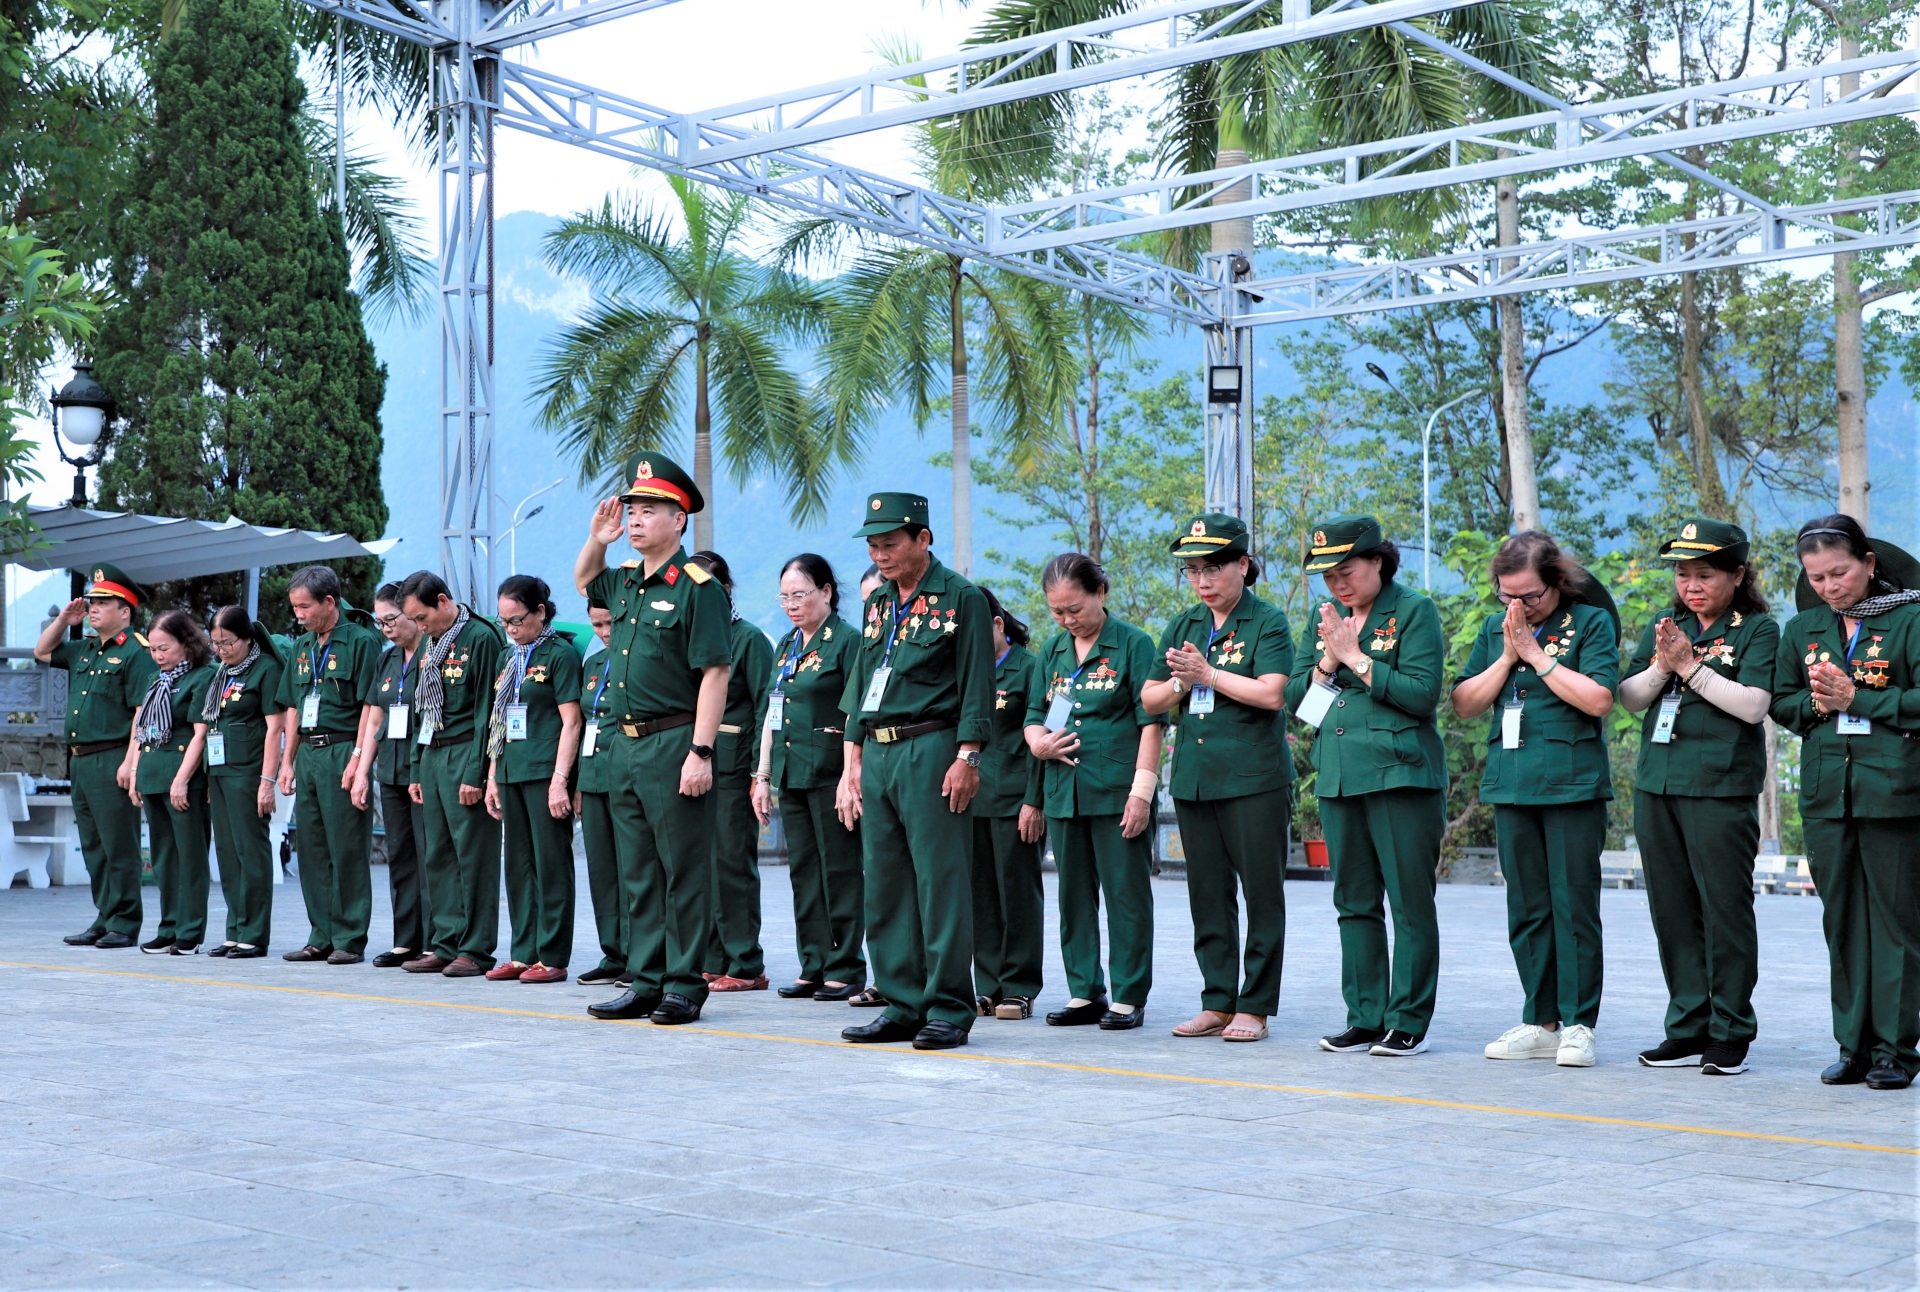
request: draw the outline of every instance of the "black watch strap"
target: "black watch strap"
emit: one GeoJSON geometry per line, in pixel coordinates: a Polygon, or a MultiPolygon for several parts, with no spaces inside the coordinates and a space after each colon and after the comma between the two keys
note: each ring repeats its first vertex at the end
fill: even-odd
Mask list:
{"type": "Polygon", "coordinates": [[[696,756],[704,760],[712,760],[715,752],[713,746],[695,743],[690,746],[690,751],[696,756]]]}

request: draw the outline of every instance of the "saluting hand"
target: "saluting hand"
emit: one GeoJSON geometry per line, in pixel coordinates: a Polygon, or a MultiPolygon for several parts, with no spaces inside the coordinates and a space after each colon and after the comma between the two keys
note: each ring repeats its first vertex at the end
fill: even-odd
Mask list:
{"type": "Polygon", "coordinates": [[[62,608],[57,619],[65,626],[71,626],[83,622],[86,618],[88,603],[84,598],[75,598],[62,608]]]}
{"type": "Polygon", "coordinates": [[[621,538],[625,531],[625,507],[616,497],[601,501],[596,507],[591,528],[591,538],[603,544],[611,544],[621,538]]]}

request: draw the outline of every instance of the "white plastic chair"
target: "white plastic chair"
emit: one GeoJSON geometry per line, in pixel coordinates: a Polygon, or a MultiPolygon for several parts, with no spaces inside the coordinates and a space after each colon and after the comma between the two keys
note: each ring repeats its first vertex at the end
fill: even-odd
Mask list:
{"type": "Polygon", "coordinates": [[[23,872],[27,874],[30,886],[37,889],[49,887],[48,863],[54,846],[64,841],[54,836],[19,835],[14,826],[31,820],[26,797],[31,790],[27,777],[18,773],[0,773],[0,814],[4,814],[5,820],[0,822],[0,887],[10,887],[17,876],[23,872]]]}

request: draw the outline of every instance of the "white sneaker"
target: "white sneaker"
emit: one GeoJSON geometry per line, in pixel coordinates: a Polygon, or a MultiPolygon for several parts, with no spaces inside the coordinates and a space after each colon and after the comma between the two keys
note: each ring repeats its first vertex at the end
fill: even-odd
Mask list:
{"type": "Polygon", "coordinates": [[[1559,1066],[1578,1067],[1593,1067],[1596,1061],[1593,1033],[1591,1029],[1583,1025],[1572,1025],[1562,1029],[1559,1039],[1559,1045],[1555,1060],[1559,1066]]]}
{"type": "Polygon", "coordinates": [[[1488,1059],[1503,1060],[1545,1059],[1554,1058],[1560,1044],[1559,1034],[1534,1024],[1522,1024],[1509,1030],[1496,1040],[1485,1047],[1484,1054],[1488,1059]]]}

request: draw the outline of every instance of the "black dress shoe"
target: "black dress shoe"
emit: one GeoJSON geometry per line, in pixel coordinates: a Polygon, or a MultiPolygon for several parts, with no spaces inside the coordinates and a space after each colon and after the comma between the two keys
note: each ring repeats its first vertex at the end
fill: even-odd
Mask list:
{"type": "Polygon", "coordinates": [[[967,1033],[953,1024],[942,1020],[930,1020],[913,1038],[913,1048],[917,1050],[946,1050],[966,1045],[968,1041],[967,1033]]]}
{"type": "Polygon", "coordinates": [[[211,958],[220,958],[228,956],[237,944],[233,943],[224,943],[209,950],[206,954],[211,958]]]}
{"type": "Polygon", "coordinates": [[[1912,1075],[1891,1059],[1881,1059],[1873,1064],[1864,1078],[1865,1083],[1870,1089],[1881,1090],[1896,1090],[1908,1088],[1912,1082],[1912,1075]]]}
{"type": "Polygon", "coordinates": [[[171,936],[158,936],[140,945],[140,949],[143,953],[152,954],[169,954],[176,943],[176,939],[171,936]]]}
{"type": "Polygon", "coordinates": [[[411,949],[396,949],[376,955],[371,962],[372,966],[378,968],[400,967],[414,957],[411,949]]]}
{"type": "Polygon", "coordinates": [[[660,1005],[660,997],[643,997],[628,989],[619,996],[607,1001],[587,1006],[587,1011],[591,1017],[607,1020],[632,1019],[649,1017],[660,1005]]]}
{"type": "Polygon", "coordinates": [[[135,945],[134,938],[127,934],[110,931],[101,935],[93,944],[97,949],[118,949],[130,947],[135,945]]]}
{"type": "Polygon", "coordinates": [[[821,988],[817,982],[797,980],[792,983],[776,989],[776,993],[779,997],[789,999],[815,998],[821,988]]]}
{"type": "Polygon", "coordinates": [[[1110,1009],[1101,1016],[1098,1023],[1099,1028],[1103,1030],[1129,1030],[1142,1027],[1144,1019],[1144,1006],[1138,1006],[1125,1013],[1110,1009]]]}
{"type": "Polygon", "coordinates": [[[73,946],[92,946],[98,943],[105,931],[90,929],[77,934],[67,935],[62,939],[65,944],[73,946]]]}
{"type": "Polygon", "coordinates": [[[841,1002],[849,1002],[866,990],[862,984],[851,982],[832,988],[822,983],[813,993],[813,997],[816,1001],[841,1002]]]}
{"type": "Polygon", "coordinates": [[[608,966],[601,966],[578,975],[575,981],[583,985],[597,985],[616,982],[624,972],[623,968],[608,966]]]}
{"type": "Polygon", "coordinates": [[[695,1003],[688,997],[679,993],[666,993],[650,1016],[652,1022],[659,1025],[682,1025],[697,1021],[701,1013],[701,1006],[695,1003]]]}
{"type": "Polygon", "coordinates": [[[244,958],[263,958],[268,954],[268,948],[264,945],[248,946],[236,945],[227,951],[227,958],[239,959],[244,958]]]}
{"type": "Polygon", "coordinates": [[[914,1040],[921,1029],[909,1024],[896,1021],[890,1015],[883,1013],[871,1023],[845,1028],[841,1034],[843,1040],[854,1043],[893,1043],[914,1040]]]}
{"type": "Polygon", "coordinates": [[[1064,1009],[1047,1013],[1046,1022],[1052,1026],[1074,1026],[1099,1024],[1108,1010],[1108,1003],[1102,998],[1080,1006],[1070,1006],[1064,1009]]]}
{"type": "Polygon", "coordinates": [[[1822,1071],[1819,1078],[1823,1084],[1834,1085],[1860,1084],[1865,1080],[1870,1066],[1866,1060],[1856,1057],[1843,1055],[1839,1060],[1822,1071]]]}

